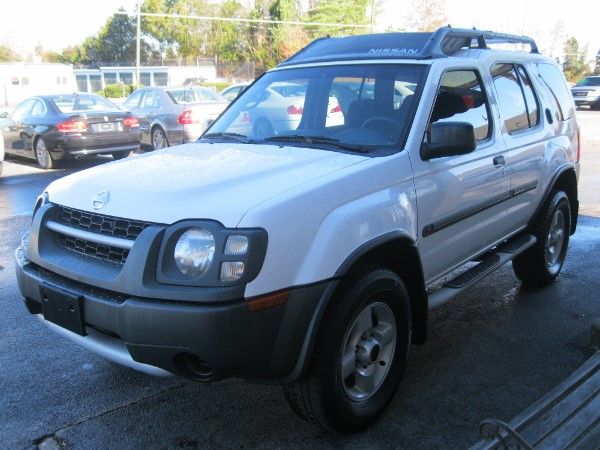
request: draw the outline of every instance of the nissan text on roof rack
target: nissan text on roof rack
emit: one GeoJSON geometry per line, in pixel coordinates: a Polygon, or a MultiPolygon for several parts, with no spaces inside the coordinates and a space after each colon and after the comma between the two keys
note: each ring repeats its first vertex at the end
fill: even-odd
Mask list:
{"type": "Polygon", "coordinates": [[[572,98],[558,65],[539,54],[531,38],[445,27],[434,33],[396,33],[319,39],[255,81],[209,127],[198,142],[103,165],[54,181],[36,201],[31,228],[16,253],[18,282],[28,310],[55,331],[93,351],[138,370],[157,375],[175,374],[205,382],[232,377],[283,384],[286,399],[300,416],[332,430],[355,431],[365,428],[383,412],[395,393],[406,366],[411,345],[426,341],[428,310],[446,303],[478,280],[511,260],[515,273],[525,286],[547,285],[559,275],[578,216],[579,133],[572,98]],[[488,48],[493,43],[527,45],[530,51],[501,51],[488,48]],[[278,92],[277,106],[265,108],[274,92],[284,87],[294,92],[278,92]]]}

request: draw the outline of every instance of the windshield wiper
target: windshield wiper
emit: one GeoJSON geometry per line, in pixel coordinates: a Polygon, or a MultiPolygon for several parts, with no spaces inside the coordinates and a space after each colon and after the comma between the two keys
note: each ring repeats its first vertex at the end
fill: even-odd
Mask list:
{"type": "Polygon", "coordinates": [[[250,143],[248,137],[242,134],[229,132],[216,132],[214,133],[210,133],[203,136],[202,135],[202,139],[207,138],[230,139],[240,142],[245,143],[250,143]]]}
{"type": "Polygon", "coordinates": [[[361,153],[368,153],[368,149],[361,145],[355,145],[346,143],[342,143],[339,139],[323,136],[309,136],[296,134],[294,135],[285,135],[268,137],[264,139],[265,141],[284,142],[298,142],[312,144],[328,144],[333,145],[339,148],[361,153]]]}

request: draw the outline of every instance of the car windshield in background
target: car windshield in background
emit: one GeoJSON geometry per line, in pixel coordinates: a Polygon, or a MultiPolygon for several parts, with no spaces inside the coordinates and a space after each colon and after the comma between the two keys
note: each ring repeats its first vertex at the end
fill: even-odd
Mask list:
{"type": "Polygon", "coordinates": [[[64,113],[83,112],[110,111],[120,110],[118,107],[109,101],[99,96],[83,95],[74,94],[70,95],[59,96],[51,98],[52,102],[60,112],[64,113]]]}
{"type": "Polygon", "coordinates": [[[219,94],[209,89],[201,88],[181,88],[179,89],[171,89],[167,90],[167,93],[174,102],[178,104],[186,104],[208,102],[213,102],[228,101],[219,94]]]}
{"type": "Polygon", "coordinates": [[[587,77],[577,82],[576,86],[580,87],[583,86],[600,86],[600,77],[587,77]]]}
{"type": "Polygon", "coordinates": [[[399,145],[412,118],[411,112],[417,101],[415,93],[424,78],[425,66],[415,65],[370,64],[275,70],[267,73],[245,91],[211,127],[204,136],[205,139],[227,139],[227,135],[246,138],[251,142],[257,141],[279,145],[306,145],[335,150],[360,150],[399,145]]]}

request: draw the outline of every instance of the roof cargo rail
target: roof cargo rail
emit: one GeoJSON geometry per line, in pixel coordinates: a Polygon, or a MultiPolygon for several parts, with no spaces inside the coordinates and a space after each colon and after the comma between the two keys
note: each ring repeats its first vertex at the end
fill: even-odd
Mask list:
{"type": "Polygon", "coordinates": [[[427,59],[447,57],[452,55],[463,48],[489,49],[488,44],[520,44],[529,45],[531,53],[539,53],[538,48],[534,40],[529,37],[499,33],[474,29],[459,29],[448,26],[443,27],[432,33],[387,33],[349,36],[338,38],[320,38],[315,40],[283,62],[278,65],[283,66],[294,64],[334,61],[353,59],[427,59]]]}

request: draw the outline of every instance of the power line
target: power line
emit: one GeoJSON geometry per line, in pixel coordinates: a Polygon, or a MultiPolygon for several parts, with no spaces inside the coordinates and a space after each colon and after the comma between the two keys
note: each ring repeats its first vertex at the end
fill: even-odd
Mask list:
{"type": "MultiPolygon", "coordinates": [[[[146,17],[170,18],[179,19],[188,19],[214,21],[245,23],[265,23],[293,25],[316,26],[323,26],[345,28],[370,28],[371,24],[352,24],[330,23],[316,22],[294,21],[283,20],[263,19],[231,18],[212,16],[184,15],[180,14],[153,13],[142,12],[138,15],[146,17]]],[[[139,14],[132,14],[122,11],[118,11],[113,14],[132,16],[136,16],[139,14]]]]}

